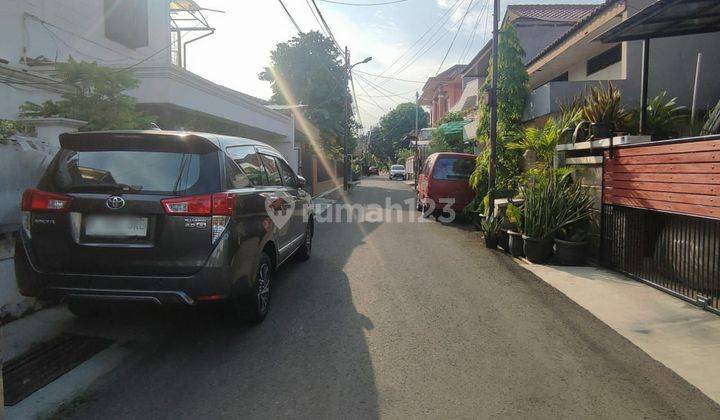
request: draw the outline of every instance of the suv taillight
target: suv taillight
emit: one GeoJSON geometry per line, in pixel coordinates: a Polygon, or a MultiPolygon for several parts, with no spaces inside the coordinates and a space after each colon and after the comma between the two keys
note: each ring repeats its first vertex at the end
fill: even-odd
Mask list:
{"type": "Polygon", "coordinates": [[[30,188],[23,193],[21,204],[22,211],[37,212],[67,212],[72,201],[72,197],[66,195],[48,192],[30,188]]]}
{"type": "Polygon", "coordinates": [[[166,213],[170,215],[195,216],[212,216],[211,224],[212,230],[212,237],[211,242],[214,243],[221,237],[227,226],[234,211],[235,199],[235,195],[231,193],[217,193],[212,194],[184,197],[169,198],[161,200],[162,205],[166,213]]]}
{"type": "Polygon", "coordinates": [[[203,216],[222,215],[231,216],[234,210],[234,201],[235,195],[231,193],[216,193],[212,194],[162,199],[161,202],[165,213],[169,215],[186,216],[203,216]]]}

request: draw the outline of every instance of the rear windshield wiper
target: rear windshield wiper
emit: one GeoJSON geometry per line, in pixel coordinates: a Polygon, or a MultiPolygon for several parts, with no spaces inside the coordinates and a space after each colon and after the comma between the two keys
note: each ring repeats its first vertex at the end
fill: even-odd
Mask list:
{"type": "Polygon", "coordinates": [[[78,191],[96,190],[109,191],[121,191],[136,192],[141,191],[143,187],[138,185],[131,185],[119,183],[120,184],[114,184],[108,183],[106,184],[100,183],[98,184],[90,184],[72,185],[66,189],[67,192],[78,191]]]}

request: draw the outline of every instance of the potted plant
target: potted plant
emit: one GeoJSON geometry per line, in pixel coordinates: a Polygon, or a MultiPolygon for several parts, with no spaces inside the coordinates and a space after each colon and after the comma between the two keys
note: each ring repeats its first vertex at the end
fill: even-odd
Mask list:
{"type": "Polygon", "coordinates": [[[627,126],[631,115],[621,106],[621,92],[616,88],[609,81],[606,89],[601,86],[593,86],[588,89],[585,94],[582,109],[582,116],[583,120],[578,124],[589,124],[592,139],[601,139],[610,137],[616,132],[627,126]]]}
{"type": "Polygon", "coordinates": [[[556,254],[558,262],[562,265],[575,266],[584,264],[586,259],[587,253],[588,242],[587,238],[590,225],[589,220],[584,220],[579,222],[573,223],[559,230],[555,239],[556,254]]]}
{"type": "Polygon", "coordinates": [[[581,186],[572,180],[570,173],[551,170],[544,175],[531,177],[521,188],[525,201],[523,207],[524,251],[528,260],[534,263],[540,263],[545,262],[551,258],[553,254],[554,237],[558,231],[576,223],[590,220],[593,209],[593,200],[581,186]]]}
{"type": "Polygon", "coordinates": [[[482,223],[482,229],[484,233],[484,236],[486,247],[490,249],[496,249],[498,245],[499,234],[501,225],[503,220],[503,216],[494,216],[490,215],[482,223]]]}
{"type": "Polygon", "coordinates": [[[512,256],[519,258],[524,256],[523,247],[524,245],[522,235],[522,212],[520,206],[515,204],[509,203],[506,209],[506,217],[513,227],[507,230],[508,238],[508,249],[512,256]]]}
{"type": "Polygon", "coordinates": [[[531,177],[521,185],[520,190],[524,200],[523,208],[524,232],[522,236],[523,242],[523,250],[528,260],[534,263],[543,263],[551,257],[553,252],[553,224],[552,203],[554,193],[552,183],[548,180],[554,176],[548,171],[547,176],[541,173],[531,177]]]}

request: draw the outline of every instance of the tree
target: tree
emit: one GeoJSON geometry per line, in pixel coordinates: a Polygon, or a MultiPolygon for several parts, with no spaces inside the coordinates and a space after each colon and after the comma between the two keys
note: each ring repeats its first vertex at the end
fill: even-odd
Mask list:
{"type": "Polygon", "coordinates": [[[464,118],[462,114],[458,112],[447,112],[438,123],[438,128],[434,131],[432,139],[430,143],[430,152],[432,153],[449,151],[450,152],[466,152],[468,148],[465,144],[463,132],[447,134],[442,127],[442,125],[447,123],[464,121],[464,118]]]}
{"type": "MultiPolygon", "coordinates": [[[[498,125],[497,148],[496,177],[496,190],[507,193],[515,189],[517,178],[521,172],[522,151],[507,147],[507,143],[516,138],[515,134],[519,129],[526,101],[529,91],[529,77],[523,61],[525,53],[519,41],[515,28],[509,22],[503,28],[499,35],[498,48],[498,89],[496,97],[498,108],[498,125]]],[[[486,104],[482,103],[479,109],[478,142],[485,149],[478,158],[475,170],[470,180],[471,184],[476,190],[479,198],[475,202],[480,202],[487,192],[487,175],[489,164],[489,142],[490,110],[486,104]]],[[[492,77],[492,59],[488,65],[490,70],[483,86],[483,90],[490,88],[492,77]]]]}
{"type": "Polygon", "coordinates": [[[270,101],[276,104],[291,105],[301,104],[306,106],[303,110],[307,119],[318,128],[326,152],[333,154],[339,150],[348,126],[352,137],[353,149],[355,142],[354,135],[356,124],[351,111],[345,117],[345,107],[350,111],[352,103],[348,83],[348,76],[344,68],[342,53],[336,48],[332,40],[316,31],[296,36],[284,43],[277,44],[271,54],[270,65],[259,74],[259,79],[271,82],[273,94],[270,101]]]}
{"type": "MultiPolygon", "coordinates": [[[[411,146],[411,142],[405,139],[406,135],[415,129],[415,125],[416,105],[411,102],[399,104],[392,110],[381,117],[378,127],[371,132],[370,143],[371,151],[382,159],[396,160],[398,151],[411,146]]],[[[418,108],[418,127],[422,128],[427,126],[429,117],[428,113],[421,108],[418,108]]]]}
{"type": "Polygon", "coordinates": [[[68,62],[55,64],[59,77],[64,83],[75,87],[74,91],[63,94],[60,101],[47,101],[41,104],[27,102],[20,107],[20,115],[26,117],[43,117],[56,116],[87,121],[88,125],[82,126],[81,131],[124,129],[148,129],[155,118],[135,110],[136,100],[122,92],[139,87],[139,82],[130,71],[113,69],[96,64],[98,63],[78,62],[71,58],[68,62]]]}

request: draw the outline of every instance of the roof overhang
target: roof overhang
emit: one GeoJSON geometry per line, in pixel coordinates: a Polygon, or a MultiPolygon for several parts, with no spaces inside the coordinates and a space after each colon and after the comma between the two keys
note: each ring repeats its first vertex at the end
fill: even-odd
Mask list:
{"type": "Polygon", "coordinates": [[[602,10],[578,26],[562,37],[553,45],[528,63],[527,68],[530,78],[531,89],[541,85],[551,80],[572,65],[580,61],[594,56],[608,49],[608,45],[597,42],[593,42],[596,37],[622,22],[626,6],[624,1],[617,1],[603,6],[602,10]]]}
{"type": "Polygon", "coordinates": [[[615,43],[619,42],[706,33],[720,31],[720,2],[716,0],[659,0],[596,38],[605,43],[615,43]]]}

